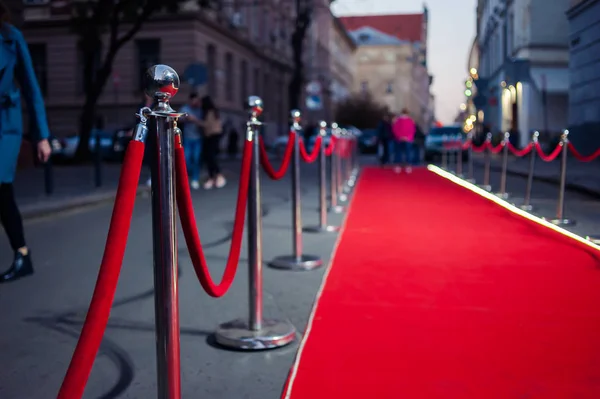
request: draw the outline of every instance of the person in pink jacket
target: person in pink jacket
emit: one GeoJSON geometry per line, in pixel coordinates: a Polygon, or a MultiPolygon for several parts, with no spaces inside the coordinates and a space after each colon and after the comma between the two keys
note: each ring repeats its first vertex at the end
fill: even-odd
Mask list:
{"type": "MultiPolygon", "coordinates": [[[[396,164],[404,164],[407,173],[411,173],[413,142],[415,137],[416,129],[415,123],[408,113],[408,109],[403,109],[401,114],[394,122],[392,126],[392,131],[395,143],[394,148],[394,159],[396,164]]],[[[401,167],[396,167],[397,172],[401,171],[401,167]]]]}

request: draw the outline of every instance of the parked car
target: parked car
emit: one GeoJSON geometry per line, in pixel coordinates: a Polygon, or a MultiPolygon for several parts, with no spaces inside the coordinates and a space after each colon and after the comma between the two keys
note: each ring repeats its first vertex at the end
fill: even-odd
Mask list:
{"type": "MultiPolygon", "coordinates": [[[[434,127],[430,130],[425,139],[425,162],[432,162],[437,157],[441,157],[445,143],[455,142],[459,141],[463,143],[467,140],[461,125],[449,125],[451,126],[434,127]]],[[[462,150],[462,157],[464,161],[468,161],[468,150],[462,150]]]]}
{"type": "Polygon", "coordinates": [[[378,147],[378,142],[377,133],[376,129],[365,129],[359,137],[358,136],[359,149],[361,153],[365,153],[372,154],[377,153],[378,147]]]}
{"type": "MultiPolygon", "coordinates": [[[[59,138],[53,137],[51,144],[53,151],[52,158],[59,162],[69,162],[73,160],[81,138],[77,135],[70,135],[68,136],[59,138]]],[[[98,133],[92,132],[87,145],[92,153],[96,150],[96,139],[99,138],[100,152],[102,160],[116,160],[117,158],[114,151],[113,140],[113,133],[106,131],[99,131],[98,133]]]]}

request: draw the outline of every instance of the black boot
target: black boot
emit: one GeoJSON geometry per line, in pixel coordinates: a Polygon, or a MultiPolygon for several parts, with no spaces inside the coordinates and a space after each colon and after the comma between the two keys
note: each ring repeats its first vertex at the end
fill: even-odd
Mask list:
{"type": "Polygon", "coordinates": [[[14,260],[10,268],[4,273],[0,275],[0,283],[13,281],[31,274],[34,272],[31,259],[31,255],[30,251],[26,256],[17,251],[15,253],[14,260]]]}

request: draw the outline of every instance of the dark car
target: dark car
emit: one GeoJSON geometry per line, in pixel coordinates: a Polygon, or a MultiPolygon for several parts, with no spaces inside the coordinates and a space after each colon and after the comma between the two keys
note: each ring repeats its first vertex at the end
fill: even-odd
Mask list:
{"type": "MultiPolygon", "coordinates": [[[[459,142],[464,143],[466,139],[466,136],[461,126],[444,126],[440,127],[432,127],[425,139],[425,162],[432,162],[437,157],[441,157],[444,146],[454,142],[459,142]]],[[[468,150],[462,150],[462,157],[464,161],[468,161],[468,150]]]]}
{"type": "Polygon", "coordinates": [[[378,143],[377,130],[375,129],[365,129],[359,137],[358,136],[359,149],[361,153],[373,154],[377,152],[378,147],[378,143]]]}

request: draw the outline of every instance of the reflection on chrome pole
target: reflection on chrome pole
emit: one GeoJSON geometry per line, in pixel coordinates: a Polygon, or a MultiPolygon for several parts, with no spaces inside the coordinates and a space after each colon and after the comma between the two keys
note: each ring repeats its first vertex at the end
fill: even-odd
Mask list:
{"type": "Polygon", "coordinates": [[[500,198],[504,199],[508,199],[509,195],[506,191],[507,177],[508,157],[509,145],[510,133],[505,131],[502,144],[503,146],[501,178],[500,187],[500,191],[496,195],[500,198]]]}
{"type": "Polygon", "coordinates": [[[490,183],[491,156],[492,133],[487,133],[486,138],[486,147],[484,151],[485,161],[484,180],[483,185],[480,187],[488,192],[492,190],[490,183]]]}
{"type": "Polygon", "coordinates": [[[532,138],[532,149],[530,153],[530,158],[528,174],[527,183],[524,201],[520,208],[526,211],[532,211],[533,207],[530,202],[531,202],[531,198],[533,179],[534,172],[535,166],[536,153],[536,149],[539,138],[539,131],[534,131],[532,138]]]}
{"type": "Polygon", "coordinates": [[[564,218],[565,208],[566,175],[567,171],[568,145],[569,141],[568,139],[569,131],[565,129],[562,135],[560,144],[562,147],[561,161],[560,182],[559,196],[557,210],[557,215],[555,219],[551,220],[552,223],[558,225],[574,225],[575,221],[571,219],[564,218]]]}
{"type": "Polygon", "coordinates": [[[338,204],[338,165],[339,149],[341,145],[341,131],[337,123],[332,123],[331,132],[332,130],[332,140],[334,140],[334,148],[329,158],[330,172],[330,210],[337,214],[342,213],[346,210],[343,206],[338,204]]]}
{"type": "Polygon", "coordinates": [[[165,65],[156,65],[147,70],[145,93],[154,100],[151,115],[156,121],[156,131],[151,136],[147,150],[150,150],[153,157],[151,171],[152,189],[152,208],[154,255],[155,315],[157,359],[157,377],[158,399],[181,399],[180,368],[179,313],[178,307],[177,260],[174,155],[174,141],[177,118],[183,115],[174,111],[170,105],[170,101],[177,92],[180,82],[177,73],[171,68],[165,65]]]}

